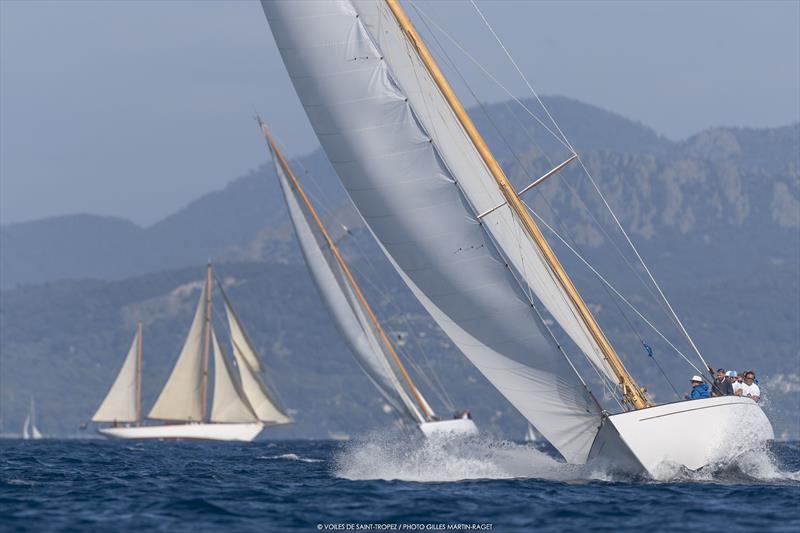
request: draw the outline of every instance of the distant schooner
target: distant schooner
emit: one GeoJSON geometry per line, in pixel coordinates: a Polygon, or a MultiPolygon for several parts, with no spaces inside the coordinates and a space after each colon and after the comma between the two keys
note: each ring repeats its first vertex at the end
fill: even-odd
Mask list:
{"type": "Polygon", "coordinates": [[[127,439],[189,439],[251,442],[268,425],[280,425],[290,423],[290,419],[258,377],[258,373],[262,370],[258,357],[237,316],[221,284],[217,283],[223,297],[234,358],[238,372],[237,376],[213,329],[211,319],[212,269],[209,263],[206,277],[191,326],[175,366],[148,415],[150,419],[166,421],[161,425],[142,425],[141,393],[142,343],[142,326],[139,322],[133,342],[117,377],[100,406],[92,418],[93,422],[111,422],[114,426],[101,428],[97,431],[108,437],[127,439]],[[210,413],[206,413],[208,387],[209,348],[213,348],[214,366],[213,398],[210,413]]]}

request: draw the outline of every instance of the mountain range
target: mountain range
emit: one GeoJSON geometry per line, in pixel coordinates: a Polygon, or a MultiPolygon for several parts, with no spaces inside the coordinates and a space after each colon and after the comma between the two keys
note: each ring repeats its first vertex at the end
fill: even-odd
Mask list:
{"type": "MultiPolygon", "coordinates": [[[[72,435],[88,419],[116,373],[139,318],[145,322],[145,400],[151,399],[165,380],[189,323],[203,264],[211,258],[232,282],[231,295],[286,405],[294,411],[297,424],[274,432],[285,437],[331,437],[389,425],[395,420],[353,362],[322,307],[302,263],[270,163],[220,189],[200,196],[177,212],[146,228],[111,216],[73,215],[2,226],[0,239],[0,431],[13,432],[20,426],[29,397],[35,395],[43,429],[51,434],[72,435]]],[[[797,438],[800,391],[800,124],[770,129],[711,128],[679,143],[663,138],[645,126],[574,100],[555,97],[545,100],[668,295],[711,362],[739,369],[755,366],[769,394],[766,406],[781,435],[797,438]]],[[[436,390],[446,389],[455,408],[471,407],[482,428],[510,437],[521,436],[525,423],[450,343],[408,293],[369,238],[323,154],[319,151],[295,161],[301,179],[334,232],[345,236],[342,225],[354,231],[342,244],[377,309],[419,368],[418,379],[435,374],[445,385],[423,384],[437,400],[436,390]]],[[[574,163],[524,197],[531,207],[663,330],[673,331],[644,276],[630,252],[592,184],[574,163]]],[[[622,313],[593,275],[550,232],[546,233],[627,364],[659,399],[668,399],[685,384],[688,367],[628,311],[622,313]],[[641,339],[653,345],[665,374],[642,353],[641,339]]],[[[515,185],[521,188],[570,154],[546,135],[529,135],[534,125],[507,103],[498,103],[470,111],[515,185]]],[[[673,332],[666,336],[686,350],[679,336],[673,332]]]]}

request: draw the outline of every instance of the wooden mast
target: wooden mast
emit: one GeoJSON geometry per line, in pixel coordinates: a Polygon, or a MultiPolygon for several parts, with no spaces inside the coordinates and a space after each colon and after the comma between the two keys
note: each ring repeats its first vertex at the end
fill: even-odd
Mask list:
{"type": "Polygon", "coordinates": [[[630,404],[636,409],[648,407],[650,403],[643,391],[635,382],[626,369],[579,294],[574,285],[511,185],[500,166],[465,110],[397,0],[385,0],[401,29],[418,54],[430,75],[491,173],[510,207],[529,236],[539,249],[554,276],[569,298],[618,380],[623,394],[623,401],[630,404]]]}
{"type": "Polygon", "coordinates": [[[205,421],[208,390],[208,372],[211,318],[211,289],[212,267],[210,261],[207,266],[207,272],[205,284],[205,305],[203,343],[202,375],[201,392],[201,421],[205,421]]]}
{"type": "Polygon", "coordinates": [[[137,363],[136,366],[137,370],[136,379],[136,419],[137,425],[141,425],[141,397],[142,375],[142,321],[137,321],[137,336],[136,359],[137,363]]]}
{"type": "Polygon", "coordinates": [[[399,370],[411,393],[427,421],[433,420],[433,416],[395,350],[361,291],[340,253],[335,243],[327,231],[317,213],[304,192],[290,167],[274,142],[268,129],[261,119],[257,117],[258,122],[264,136],[284,172],[289,178],[293,187],[297,192],[304,205],[308,210],[326,242],[349,284],[373,326],[376,330],[381,341],[399,370]]]}

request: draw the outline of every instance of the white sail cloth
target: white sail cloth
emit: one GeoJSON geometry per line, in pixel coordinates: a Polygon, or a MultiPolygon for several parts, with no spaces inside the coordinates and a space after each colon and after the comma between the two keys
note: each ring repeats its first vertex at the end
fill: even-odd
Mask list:
{"type": "Polygon", "coordinates": [[[290,424],[291,420],[264,386],[257,374],[262,368],[259,358],[235,312],[231,303],[221,284],[217,283],[223,297],[234,358],[239,372],[242,393],[260,421],[275,424],[290,424]]]}
{"type": "Polygon", "coordinates": [[[261,2],[285,65],[317,136],[359,211],[413,292],[462,352],[570,462],[584,462],[600,422],[600,409],[536,315],[514,275],[519,276],[534,291],[565,330],[605,373],[604,362],[597,359],[598,350],[572,311],[535,248],[507,208],[500,208],[479,223],[475,214],[503,202],[502,194],[440,93],[383,2],[361,2],[335,1],[295,2],[282,0],[261,2]]]}
{"type": "Polygon", "coordinates": [[[137,410],[138,379],[140,374],[138,354],[138,349],[140,341],[140,334],[138,329],[128,353],[114,382],[91,420],[95,422],[136,422],[141,418],[137,410]]]}
{"type": "Polygon", "coordinates": [[[425,422],[424,418],[405,389],[371,322],[327,244],[318,227],[278,162],[276,154],[272,151],[272,158],[302,252],[318,290],[334,321],[351,350],[359,365],[390,405],[397,411],[415,423],[425,422]]]}
{"type": "Polygon", "coordinates": [[[230,364],[212,328],[211,335],[214,358],[214,381],[213,398],[210,421],[222,423],[240,423],[257,422],[258,418],[249,404],[234,377],[230,364]]]}
{"type": "Polygon", "coordinates": [[[148,415],[152,419],[175,421],[202,421],[204,412],[203,399],[204,372],[203,363],[204,338],[206,322],[206,296],[208,288],[204,284],[190,329],[177,361],[165,385],[148,415]]]}

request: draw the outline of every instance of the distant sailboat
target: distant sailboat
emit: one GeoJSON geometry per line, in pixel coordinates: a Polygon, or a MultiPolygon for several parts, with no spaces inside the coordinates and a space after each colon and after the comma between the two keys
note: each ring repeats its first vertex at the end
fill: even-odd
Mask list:
{"type": "Polygon", "coordinates": [[[261,382],[257,374],[261,367],[259,360],[239,321],[221,284],[217,284],[224,298],[238,377],[218,340],[211,323],[211,287],[212,271],[209,263],[206,278],[189,332],[171,375],[149,413],[147,418],[166,421],[164,425],[142,425],[141,400],[141,374],[142,328],[138,323],[136,334],[118,376],[92,419],[93,422],[111,422],[114,426],[97,429],[99,433],[109,437],[128,439],[190,439],[236,441],[252,441],[266,425],[290,424],[290,420],[261,382]],[[213,351],[214,365],[213,399],[209,417],[206,413],[208,383],[208,362],[209,350],[213,351]]]}
{"type": "Polygon", "coordinates": [[[320,294],[336,324],[362,369],[390,405],[407,420],[417,425],[425,436],[440,433],[476,434],[478,428],[467,414],[451,419],[439,419],[413,381],[384,330],[361,291],[339,251],[338,247],[327,231],[284,157],[274,142],[265,124],[258,118],[259,125],[269,146],[276,172],[302,252],[320,294]]]}
{"type": "Polygon", "coordinates": [[[23,440],[38,440],[43,438],[43,434],[39,430],[36,425],[35,401],[31,397],[29,411],[23,424],[22,437],[23,440]]]}
{"type": "Polygon", "coordinates": [[[716,460],[722,448],[732,445],[729,428],[746,423],[751,439],[740,439],[742,452],[775,437],[769,420],[756,403],[747,398],[728,396],[656,405],[628,371],[519,196],[580,158],[567,142],[571,156],[517,193],[398,0],[332,0],[316,1],[262,0],[262,7],[292,83],[323,148],[354,203],[403,280],[440,327],[493,386],[571,463],[579,464],[595,458],[608,460],[621,469],[652,473],[666,460],[695,470],[716,460]],[[539,308],[546,311],[586,359],[618,403],[620,411],[608,414],[547,325],[539,308]]]}
{"type": "Polygon", "coordinates": [[[527,430],[524,438],[524,442],[530,444],[535,443],[539,440],[536,431],[531,424],[528,424],[527,430]]]}

